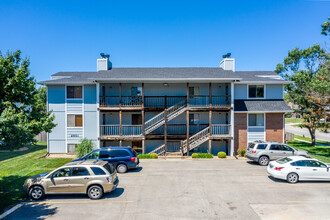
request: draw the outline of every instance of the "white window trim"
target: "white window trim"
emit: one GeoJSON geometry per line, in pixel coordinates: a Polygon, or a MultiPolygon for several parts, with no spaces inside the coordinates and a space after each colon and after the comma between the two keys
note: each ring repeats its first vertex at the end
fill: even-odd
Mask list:
{"type": "Polygon", "coordinates": [[[266,113],[247,113],[247,148],[249,143],[248,141],[249,139],[249,128],[263,128],[264,130],[264,139],[266,142],[266,113]],[[263,114],[264,116],[264,126],[249,126],[249,114],[263,114]]]}
{"type": "Polygon", "coordinates": [[[266,85],[264,84],[247,84],[247,99],[266,99],[266,85]],[[264,97],[254,97],[256,98],[252,97],[249,97],[249,86],[262,86],[260,85],[264,86],[264,97]]]}
{"type": "Polygon", "coordinates": [[[84,112],[84,85],[69,84],[65,84],[65,139],[66,149],[66,153],[68,153],[68,144],[78,144],[76,143],[71,143],[73,142],[68,143],[67,134],[68,128],[77,128],[82,129],[83,139],[85,136],[85,131],[84,127],[85,123],[84,121],[85,117],[84,112]],[[67,115],[70,114],[77,114],[82,115],[83,125],[82,127],[67,127],[67,115]],[[81,86],[82,88],[82,98],[67,98],[67,87],[69,86],[81,86]],[[70,100],[77,100],[82,101],[82,112],[72,112],[68,113],[67,108],[67,101],[70,100]]]}

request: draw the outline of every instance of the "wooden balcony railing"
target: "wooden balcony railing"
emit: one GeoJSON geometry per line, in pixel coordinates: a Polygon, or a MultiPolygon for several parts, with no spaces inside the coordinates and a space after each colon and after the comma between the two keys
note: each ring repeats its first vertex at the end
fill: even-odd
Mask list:
{"type": "Polygon", "coordinates": [[[100,125],[100,135],[103,136],[137,136],[142,135],[142,125],[122,125],[122,129],[120,129],[120,125],[100,125]]]}
{"type": "Polygon", "coordinates": [[[211,133],[211,135],[229,135],[231,134],[230,130],[230,126],[232,125],[226,124],[212,124],[211,133]]]}
{"type": "MultiPolygon", "coordinates": [[[[223,95],[211,96],[211,100],[209,95],[195,95],[189,97],[189,105],[193,107],[205,107],[209,106],[218,107],[226,107],[230,106],[231,102],[231,95],[223,95]]],[[[143,103],[143,99],[142,96],[100,96],[100,107],[141,107],[143,103]]],[[[186,96],[144,96],[144,107],[149,108],[167,108],[172,106],[181,101],[186,99],[186,96]]]]}

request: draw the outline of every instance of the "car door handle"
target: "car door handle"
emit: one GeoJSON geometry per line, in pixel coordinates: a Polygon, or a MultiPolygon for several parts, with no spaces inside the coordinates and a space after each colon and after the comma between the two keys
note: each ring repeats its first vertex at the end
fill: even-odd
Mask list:
{"type": "Polygon", "coordinates": [[[90,177],[85,177],[84,179],[88,180],[89,178],[90,177]]]}
{"type": "Polygon", "coordinates": [[[64,179],[64,181],[68,181],[68,179],[64,179]]]}
{"type": "Polygon", "coordinates": [[[300,170],[300,168],[296,168],[296,170],[300,170]]]}
{"type": "Polygon", "coordinates": [[[317,169],[313,169],[313,171],[317,171],[317,169]]]}

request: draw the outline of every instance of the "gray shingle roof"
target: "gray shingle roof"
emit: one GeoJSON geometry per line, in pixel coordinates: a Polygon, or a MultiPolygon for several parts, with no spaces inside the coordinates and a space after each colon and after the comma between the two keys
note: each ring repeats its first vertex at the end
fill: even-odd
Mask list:
{"type": "Polygon", "coordinates": [[[178,81],[201,80],[231,80],[229,81],[235,80],[243,82],[263,82],[284,83],[288,83],[282,80],[269,77],[270,76],[278,76],[277,74],[271,71],[238,71],[234,72],[229,70],[224,70],[221,68],[112,68],[112,70],[95,72],[59,72],[52,75],[52,80],[40,82],[40,84],[50,84],[73,83],[88,83],[96,81],[127,81],[132,80],[136,81],[157,80],[178,81]]]}
{"type": "Polygon", "coordinates": [[[284,100],[272,99],[259,99],[257,100],[235,100],[234,103],[234,111],[237,112],[248,112],[246,111],[255,112],[289,112],[293,111],[291,109],[284,100]]]}

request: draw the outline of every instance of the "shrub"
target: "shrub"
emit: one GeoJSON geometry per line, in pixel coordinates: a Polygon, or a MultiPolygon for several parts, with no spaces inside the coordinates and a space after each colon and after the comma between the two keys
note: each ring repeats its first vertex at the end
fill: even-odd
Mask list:
{"type": "Polygon", "coordinates": [[[242,156],[243,157],[244,157],[246,153],[246,149],[238,149],[237,151],[238,155],[242,156]]]}
{"type": "Polygon", "coordinates": [[[226,158],[226,153],[224,152],[218,152],[218,158],[226,158]]]}
{"type": "Polygon", "coordinates": [[[153,154],[139,154],[138,157],[140,159],[157,159],[158,157],[159,156],[155,153],[151,153],[153,154]]]}
{"type": "Polygon", "coordinates": [[[151,158],[154,159],[158,159],[158,155],[156,153],[152,153],[151,155],[150,153],[151,158]]]}
{"type": "Polygon", "coordinates": [[[192,156],[192,158],[197,158],[198,154],[197,153],[193,153],[192,156]]]}
{"type": "Polygon", "coordinates": [[[213,158],[213,155],[209,153],[193,153],[192,156],[192,158],[213,158]]]}
{"type": "Polygon", "coordinates": [[[83,138],[77,146],[75,150],[76,154],[77,157],[81,157],[87,154],[93,150],[94,146],[92,140],[86,139],[88,138],[83,138]]]}

